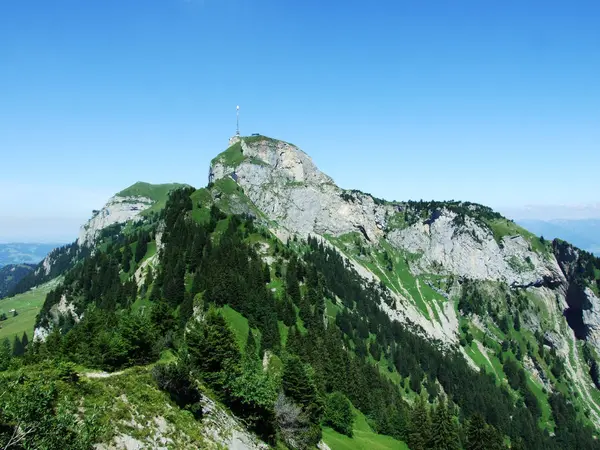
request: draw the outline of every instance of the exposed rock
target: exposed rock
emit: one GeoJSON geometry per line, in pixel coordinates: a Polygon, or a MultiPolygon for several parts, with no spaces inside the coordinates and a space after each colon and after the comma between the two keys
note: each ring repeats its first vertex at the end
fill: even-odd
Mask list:
{"type": "Polygon", "coordinates": [[[568,344],[564,341],[563,337],[556,332],[552,331],[545,332],[543,337],[544,339],[544,344],[549,346],[550,348],[554,348],[557,352],[559,354],[563,356],[567,356],[569,351],[568,344]]]}
{"type": "Polygon", "coordinates": [[[533,379],[545,388],[549,392],[553,391],[552,385],[545,375],[539,366],[536,361],[532,360],[528,355],[525,355],[523,359],[523,364],[525,369],[532,375],[533,379]]]}
{"type": "Polygon", "coordinates": [[[77,243],[81,246],[90,246],[99,234],[101,230],[111,225],[124,223],[133,220],[139,220],[141,212],[151,207],[155,203],[152,199],[144,197],[127,197],[113,196],[101,210],[96,212],[88,222],[82,226],[77,243]]]}
{"type": "Polygon", "coordinates": [[[587,335],[586,337],[588,342],[593,345],[596,351],[600,353],[600,300],[588,286],[584,291],[584,292],[589,308],[582,311],[583,317],[583,322],[587,329],[587,335]]]}
{"type": "Polygon", "coordinates": [[[204,436],[211,441],[228,449],[241,450],[265,450],[269,448],[266,444],[262,442],[256,437],[248,432],[243,425],[235,418],[226,412],[211,399],[209,397],[203,396],[201,400],[203,414],[204,436]]]}
{"type": "Polygon", "coordinates": [[[347,199],[342,198],[343,190],[336,186],[331,178],[319,171],[309,156],[295,146],[283,142],[266,140],[248,145],[242,139],[242,150],[246,159],[235,167],[226,165],[222,160],[217,158],[211,167],[211,176],[215,180],[230,176],[231,172],[236,174],[237,182],[255,205],[272,220],[276,221],[282,226],[303,236],[310,234],[331,235],[336,236],[361,229],[369,240],[376,242],[383,234],[382,229],[386,222],[386,212],[393,210],[391,206],[377,205],[371,196],[355,192],[347,195],[347,199]]]}
{"type": "Polygon", "coordinates": [[[454,220],[457,214],[444,208],[437,216],[435,221],[418,222],[407,228],[399,230],[392,230],[387,237],[389,242],[398,248],[421,255],[415,266],[419,271],[437,273],[442,266],[444,272],[465,278],[484,280],[502,280],[513,286],[543,285],[551,281],[560,284],[566,281],[555,258],[550,255],[542,255],[530,249],[529,243],[521,236],[505,236],[502,240],[502,245],[498,244],[490,230],[482,227],[467,215],[464,225],[456,226],[454,220]]]}

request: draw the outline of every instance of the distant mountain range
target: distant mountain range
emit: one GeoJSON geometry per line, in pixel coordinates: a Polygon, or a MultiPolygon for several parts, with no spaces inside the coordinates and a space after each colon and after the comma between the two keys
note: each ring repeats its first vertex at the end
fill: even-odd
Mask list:
{"type": "Polygon", "coordinates": [[[558,238],[569,242],[584,250],[600,255],[600,218],[591,218],[589,219],[558,219],[550,220],[528,219],[516,220],[517,223],[537,235],[543,236],[547,239],[551,239],[558,238]]]}
{"type": "Polygon", "coordinates": [[[20,243],[0,244],[0,267],[12,264],[36,264],[43,260],[48,253],[55,248],[62,244],[20,243]]]}

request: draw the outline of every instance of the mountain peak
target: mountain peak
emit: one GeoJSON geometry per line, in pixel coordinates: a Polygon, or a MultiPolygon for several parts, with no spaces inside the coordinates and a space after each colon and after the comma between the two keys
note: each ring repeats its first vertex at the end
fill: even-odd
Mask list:
{"type": "Polygon", "coordinates": [[[119,192],[109,199],[102,209],[93,211],[93,215],[87,223],[82,226],[80,232],[78,240],[78,245],[91,245],[101,230],[115,224],[119,224],[127,222],[131,220],[138,220],[149,213],[161,210],[165,205],[170,192],[175,189],[189,185],[175,183],[159,184],[153,184],[139,181],[119,192]]]}
{"type": "Polygon", "coordinates": [[[209,183],[225,177],[230,176],[236,181],[243,179],[248,183],[255,185],[260,184],[270,184],[305,183],[313,185],[333,184],[333,180],[318,169],[309,156],[295,145],[279,140],[260,135],[232,139],[232,144],[212,161],[209,177],[209,183]]]}

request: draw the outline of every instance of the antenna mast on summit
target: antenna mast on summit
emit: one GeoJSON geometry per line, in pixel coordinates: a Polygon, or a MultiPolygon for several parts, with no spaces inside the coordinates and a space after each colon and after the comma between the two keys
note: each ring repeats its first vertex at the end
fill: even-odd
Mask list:
{"type": "Polygon", "coordinates": [[[236,132],[236,136],[240,136],[239,127],[239,108],[240,110],[239,104],[236,108],[236,117],[237,123],[236,132]]]}

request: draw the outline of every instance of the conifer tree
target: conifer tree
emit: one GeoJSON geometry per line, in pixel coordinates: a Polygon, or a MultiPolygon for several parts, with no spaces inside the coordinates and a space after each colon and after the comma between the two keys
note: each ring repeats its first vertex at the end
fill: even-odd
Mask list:
{"type": "Polygon", "coordinates": [[[480,414],[474,414],[469,421],[467,428],[467,441],[466,450],[489,450],[488,441],[488,437],[486,428],[487,426],[486,422],[480,414]]]}
{"type": "Polygon", "coordinates": [[[261,344],[261,354],[263,354],[265,350],[269,350],[276,351],[279,349],[281,340],[276,316],[274,311],[270,311],[265,313],[261,326],[262,335],[261,344]]]}
{"type": "Polygon", "coordinates": [[[321,432],[320,423],[324,407],[322,399],[319,397],[314,380],[314,376],[310,367],[305,366],[298,356],[292,355],[285,360],[282,381],[282,386],[284,394],[300,407],[310,421],[309,428],[310,441],[312,445],[316,445],[321,439],[321,432]]]}
{"type": "Polygon", "coordinates": [[[12,348],[13,352],[13,356],[18,357],[23,355],[24,353],[24,349],[20,338],[16,335],[15,335],[12,348]]]}
{"type": "Polygon", "coordinates": [[[430,439],[430,434],[431,430],[430,419],[426,403],[422,395],[417,401],[414,406],[411,413],[410,426],[408,440],[409,446],[411,450],[427,450],[427,445],[430,439]]]}
{"type": "Polygon", "coordinates": [[[457,428],[453,419],[453,417],[448,408],[445,401],[441,401],[435,409],[433,416],[432,423],[430,444],[429,448],[433,450],[457,450],[460,448],[457,428]]]}
{"type": "Polygon", "coordinates": [[[128,273],[130,273],[129,272],[131,268],[131,260],[133,256],[131,248],[129,245],[126,245],[122,254],[122,261],[121,261],[123,272],[128,273]]]}
{"type": "Polygon", "coordinates": [[[245,350],[245,354],[249,356],[249,357],[258,358],[257,349],[258,351],[257,346],[255,338],[251,328],[249,328],[246,343],[245,350]]]}
{"type": "Polygon", "coordinates": [[[222,316],[211,308],[207,313],[204,322],[200,324],[195,322],[185,337],[186,342],[191,361],[204,380],[224,396],[228,395],[227,386],[238,373],[241,355],[233,334],[222,316]]]}
{"type": "Polygon", "coordinates": [[[143,259],[147,252],[148,246],[148,238],[147,234],[143,233],[141,233],[138,238],[135,255],[135,259],[136,263],[138,263],[143,259]]]}
{"type": "Polygon", "coordinates": [[[29,340],[28,336],[26,332],[24,332],[21,341],[22,345],[24,350],[26,350],[29,344],[29,340]]]}
{"type": "Polygon", "coordinates": [[[206,236],[203,228],[201,228],[199,232],[195,236],[193,242],[192,248],[189,254],[189,260],[188,262],[190,271],[195,271],[200,265],[202,261],[205,242],[206,242],[206,236]]]}
{"type": "Polygon", "coordinates": [[[193,315],[193,294],[189,293],[185,293],[184,297],[184,301],[182,303],[180,307],[179,314],[180,324],[183,328],[187,322],[193,315]]]}
{"type": "Polygon", "coordinates": [[[267,284],[271,282],[271,278],[270,269],[268,264],[264,264],[263,269],[263,280],[265,284],[267,284]]]}
{"type": "Polygon", "coordinates": [[[0,371],[4,371],[8,369],[12,356],[12,351],[10,342],[8,338],[5,338],[0,345],[0,371]]]}

